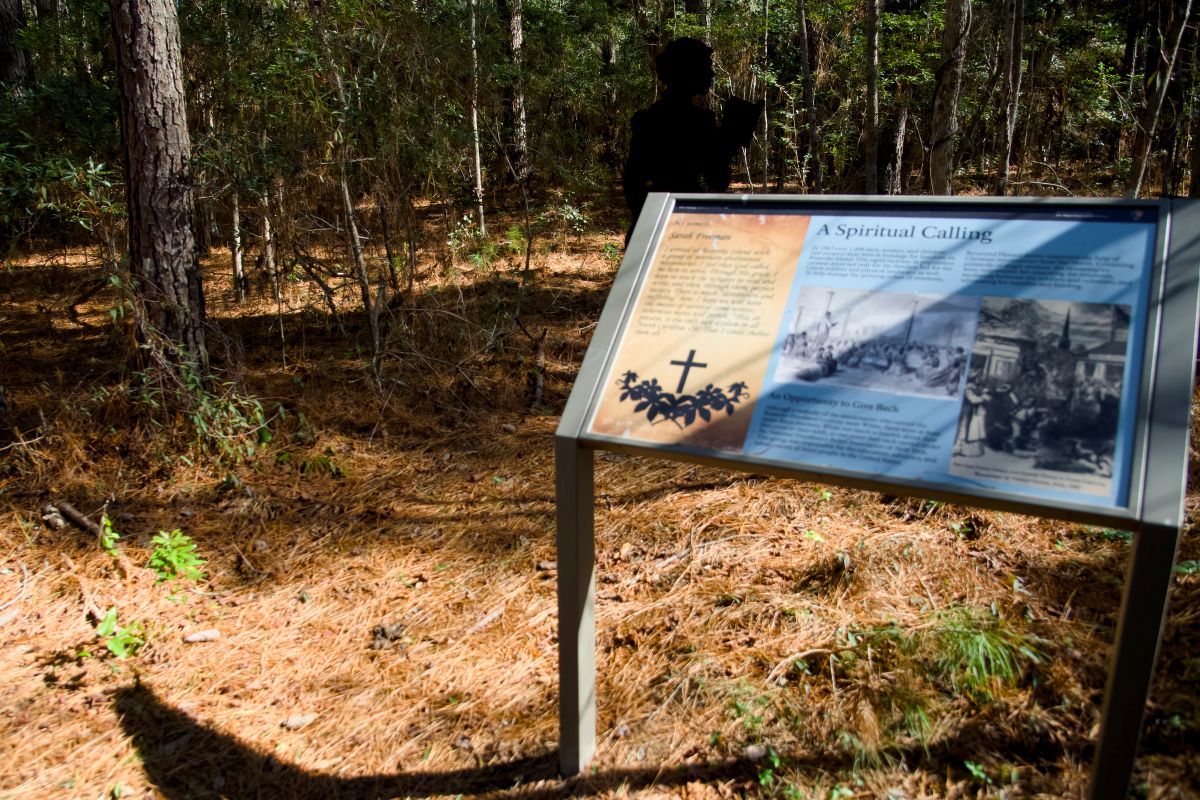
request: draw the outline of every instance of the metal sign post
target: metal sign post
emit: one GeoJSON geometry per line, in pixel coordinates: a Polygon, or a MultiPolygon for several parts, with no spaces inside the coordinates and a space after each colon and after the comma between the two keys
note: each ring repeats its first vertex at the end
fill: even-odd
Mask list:
{"type": "Polygon", "coordinates": [[[565,776],[579,773],[594,755],[596,736],[594,483],[592,450],[598,448],[1135,530],[1089,793],[1091,800],[1126,796],[1162,630],[1182,522],[1200,276],[1200,202],[654,195],[646,204],[556,432],[560,686],[560,767],[565,776]],[[1025,436],[1040,436],[1036,457],[993,450],[971,426],[975,405],[991,390],[1025,402],[1025,436]],[[1045,389],[1051,399],[1032,397],[1030,387],[1045,389]]]}

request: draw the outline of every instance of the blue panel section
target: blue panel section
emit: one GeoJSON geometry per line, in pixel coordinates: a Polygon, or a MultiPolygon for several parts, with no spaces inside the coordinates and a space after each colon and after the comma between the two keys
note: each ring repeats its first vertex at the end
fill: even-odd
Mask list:
{"type": "Polygon", "coordinates": [[[812,216],[765,386],[758,399],[744,450],[746,455],[970,489],[1013,491],[1057,501],[1118,508],[1127,504],[1157,217],[1142,209],[1108,209],[945,215],[939,211],[846,214],[799,210],[812,216]]]}

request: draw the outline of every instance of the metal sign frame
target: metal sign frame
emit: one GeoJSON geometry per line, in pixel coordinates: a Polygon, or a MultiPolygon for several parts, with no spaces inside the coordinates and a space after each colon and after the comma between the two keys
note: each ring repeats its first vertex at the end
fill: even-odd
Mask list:
{"type": "Polygon", "coordinates": [[[1200,264],[1200,202],[1006,198],[890,198],[847,196],[683,195],[652,194],[645,206],[594,333],[555,436],[556,460],[560,701],[560,769],[565,776],[581,772],[593,755],[596,741],[595,642],[594,448],[720,466],[734,469],[1101,525],[1135,532],[1107,681],[1101,727],[1088,796],[1093,800],[1126,797],[1140,735],[1141,722],[1166,617],[1169,588],[1181,533],[1188,459],[1189,416],[1194,375],[1200,264]],[[959,491],[916,481],[888,479],[845,470],[813,470],[741,455],[729,458],[688,446],[646,444],[588,433],[585,429],[615,353],[617,339],[627,322],[668,219],[679,202],[760,210],[883,211],[936,215],[992,211],[1042,213],[1056,209],[1137,208],[1158,216],[1143,352],[1143,363],[1127,505],[1122,508],[1101,508],[999,491],[959,491]]]}

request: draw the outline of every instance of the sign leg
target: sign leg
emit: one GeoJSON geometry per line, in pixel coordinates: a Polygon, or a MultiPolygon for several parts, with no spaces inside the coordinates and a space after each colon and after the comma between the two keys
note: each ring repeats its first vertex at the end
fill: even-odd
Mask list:
{"type": "Polygon", "coordinates": [[[1094,760],[1088,796],[1089,800],[1126,800],[1141,732],[1145,706],[1163,632],[1168,604],[1168,593],[1180,537],[1180,529],[1147,523],[1135,536],[1133,548],[1107,681],[1099,739],[1094,760]]]}
{"type": "Polygon", "coordinates": [[[590,449],[579,447],[576,439],[556,437],[557,549],[559,635],[560,737],[560,770],[565,777],[580,773],[590,760],[595,748],[596,728],[594,603],[595,599],[594,554],[594,456],[590,449]]]}

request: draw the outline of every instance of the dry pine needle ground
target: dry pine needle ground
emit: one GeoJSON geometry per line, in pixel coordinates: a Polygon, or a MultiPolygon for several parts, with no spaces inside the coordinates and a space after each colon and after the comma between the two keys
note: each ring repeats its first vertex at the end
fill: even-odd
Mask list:
{"type": "MultiPolygon", "coordinates": [[[[515,279],[450,263],[421,278],[425,293],[396,315],[381,389],[369,381],[352,316],[338,332],[314,297],[291,285],[281,303],[228,304],[214,258],[208,290],[246,389],[273,415],[273,439],[243,463],[218,469],[193,446],[182,420],[147,422],[123,393],[103,295],[83,310],[84,328],[61,312],[88,267],[70,253],[33,258],[0,274],[8,415],[0,460],[0,787],[0,797],[371,797],[444,795],[894,798],[1079,796],[1084,788],[1129,543],[1115,532],[611,454],[597,460],[599,748],[592,770],[571,782],[555,777],[557,667],[552,433],[615,266],[601,248],[614,237],[562,237],[539,252],[521,316],[531,335],[499,330],[487,309],[513,301],[515,279]],[[207,580],[160,583],[147,567],[153,533],[182,528],[206,560],[207,580]],[[97,519],[104,508],[122,536],[118,561],[77,528],[47,529],[40,508],[57,497],[97,519]],[[95,616],[110,608],[144,628],[145,646],[131,659],[112,658],[97,637],[95,616]],[[541,404],[528,407],[529,377],[536,361],[545,381],[541,404]],[[986,671],[972,678],[972,649],[983,643],[986,671]],[[184,637],[212,629],[221,637],[191,644],[184,637]]],[[[1200,547],[1187,535],[1135,781],[1141,794],[1154,798],[1200,797],[1197,703],[1200,577],[1189,574],[1200,547]]]]}

